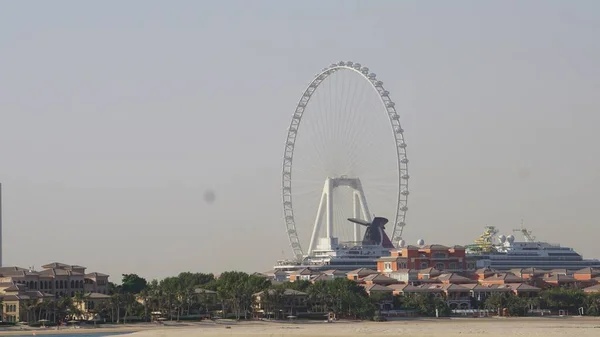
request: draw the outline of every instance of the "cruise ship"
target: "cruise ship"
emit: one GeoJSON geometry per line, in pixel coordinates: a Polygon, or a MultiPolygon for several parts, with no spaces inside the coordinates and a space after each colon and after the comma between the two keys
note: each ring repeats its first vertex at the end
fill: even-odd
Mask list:
{"type": "Polygon", "coordinates": [[[366,229],[362,241],[358,242],[338,242],[338,238],[320,238],[317,246],[311,255],[303,257],[302,261],[294,260],[279,260],[274,268],[275,271],[283,271],[289,274],[294,271],[308,268],[318,271],[332,270],[349,271],[361,268],[377,269],[377,260],[381,257],[391,255],[390,251],[395,248],[385,231],[384,225],[389,221],[385,218],[381,217],[375,217],[371,223],[358,219],[348,219],[349,221],[363,225],[366,229]]]}
{"type": "Polygon", "coordinates": [[[523,234],[524,241],[517,241],[513,235],[502,235],[496,236],[498,230],[492,226],[487,226],[483,234],[476,240],[474,244],[466,245],[467,258],[469,258],[476,261],[476,268],[483,268],[488,267],[497,270],[506,270],[522,268],[536,268],[548,270],[557,269],[578,270],[589,267],[596,268],[600,268],[600,260],[596,259],[585,259],[571,247],[562,247],[558,244],[553,244],[546,242],[536,240],[531,231],[524,228],[512,230],[523,234]]]}

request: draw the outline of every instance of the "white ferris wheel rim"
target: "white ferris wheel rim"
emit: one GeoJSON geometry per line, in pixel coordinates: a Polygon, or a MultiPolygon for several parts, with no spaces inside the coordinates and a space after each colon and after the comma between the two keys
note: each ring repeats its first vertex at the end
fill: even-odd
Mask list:
{"type": "Polygon", "coordinates": [[[369,68],[361,66],[361,64],[348,61],[332,64],[317,74],[304,91],[294,111],[287,135],[283,160],[282,177],[282,198],[284,214],[284,221],[291,247],[296,258],[301,259],[304,255],[296,227],[292,197],[292,165],[296,140],[304,112],[313,94],[322,82],[335,72],[342,70],[348,70],[356,73],[370,84],[377,94],[389,119],[396,147],[398,188],[396,213],[393,222],[392,242],[396,243],[401,240],[405,223],[408,201],[408,160],[406,154],[406,145],[398,114],[395,108],[395,103],[391,100],[389,92],[383,86],[383,82],[376,79],[375,73],[369,73],[369,68]]]}

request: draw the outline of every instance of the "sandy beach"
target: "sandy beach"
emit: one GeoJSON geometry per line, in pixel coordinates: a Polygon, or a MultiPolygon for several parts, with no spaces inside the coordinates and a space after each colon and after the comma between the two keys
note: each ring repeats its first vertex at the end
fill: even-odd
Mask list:
{"type": "MultiPolygon", "coordinates": [[[[148,330],[156,330],[159,328],[154,324],[137,324],[115,325],[107,325],[109,324],[98,327],[84,327],[77,329],[70,327],[64,327],[58,330],[54,327],[42,328],[33,328],[25,327],[21,328],[17,327],[6,327],[0,328],[0,336],[36,335],[72,335],[111,333],[131,333],[148,330]]],[[[168,329],[180,327],[185,327],[190,328],[190,325],[174,325],[168,329]]]]}
{"type": "Polygon", "coordinates": [[[366,335],[370,337],[400,335],[407,337],[442,336],[448,337],[461,336],[486,336],[490,337],[521,336],[600,336],[600,319],[592,318],[574,318],[520,318],[500,319],[496,318],[484,319],[425,319],[384,322],[347,322],[325,323],[316,322],[306,323],[279,323],[251,322],[224,324],[209,324],[186,328],[149,330],[133,333],[134,337],[175,337],[243,336],[321,336],[325,337],[366,335]]]}
{"type": "Polygon", "coordinates": [[[355,335],[367,335],[371,337],[401,335],[407,337],[443,336],[447,337],[468,336],[502,337],[511,336],[543,336],[547,337],[560,336],[600,336],[600,318],[571,317],[569,318],[501,318],[467,319],[462,318],[446,319],[412,319],[384,322],[337,322],[333,323],[317,322],[237,322],[231,321],[173,324],[160,327],[152,324],[141,324],[125,325],[97,328],[85,328],[77,329],[65,328],[58,331],[54,329],[14,330],[0,330],[0,336],[33,335],[118,333],[125,333],[129,336],[138,337],[186,337],[249,336],[284,336],[345,337],[355,335]]]}

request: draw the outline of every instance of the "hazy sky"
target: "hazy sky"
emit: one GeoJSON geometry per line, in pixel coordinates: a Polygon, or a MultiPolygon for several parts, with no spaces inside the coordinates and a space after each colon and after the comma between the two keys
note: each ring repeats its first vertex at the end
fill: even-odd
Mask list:
{"type": "Polygon", "coordinates": [[[429,243],[460,244],[470,243],[487,224],[499,226],[507,234],[523,220],[539,238],[575,247],[587,257],[600,257],[597,244],[600,177],[600,150],[598,137],[600,98],[600,2],[593,1],[145,1],[0,1],[0,177],[4,194],[4,265],[37,266],[54,261],[81,264],[119,279],[122,272],[136,272],[147,277],[162,277],[182,271],[269,270],[277,258],[291,255],[282,219],[280,200],[280,171],[286,131],[297,100],[316,72],[333,62],[350,59],[368,65],[385,83],[397,104],[408,145],[411,191],[405,239],[411,243],[422,237],[429,243]],[[217,195],[214,203],[206,204],[203,193],[212,189],[217,195]]]}

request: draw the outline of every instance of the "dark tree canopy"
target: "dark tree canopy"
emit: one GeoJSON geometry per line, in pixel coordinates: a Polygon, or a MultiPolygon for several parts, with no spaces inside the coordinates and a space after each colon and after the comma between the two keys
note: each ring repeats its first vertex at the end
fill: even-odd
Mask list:
{"type": "Polygon", "coordinates": [[[136,274],[123,274],[121,288],[122,292],[132,294],[138,294],[147,288],[148,284],[147,280],[141,277],[136,274]]]}

